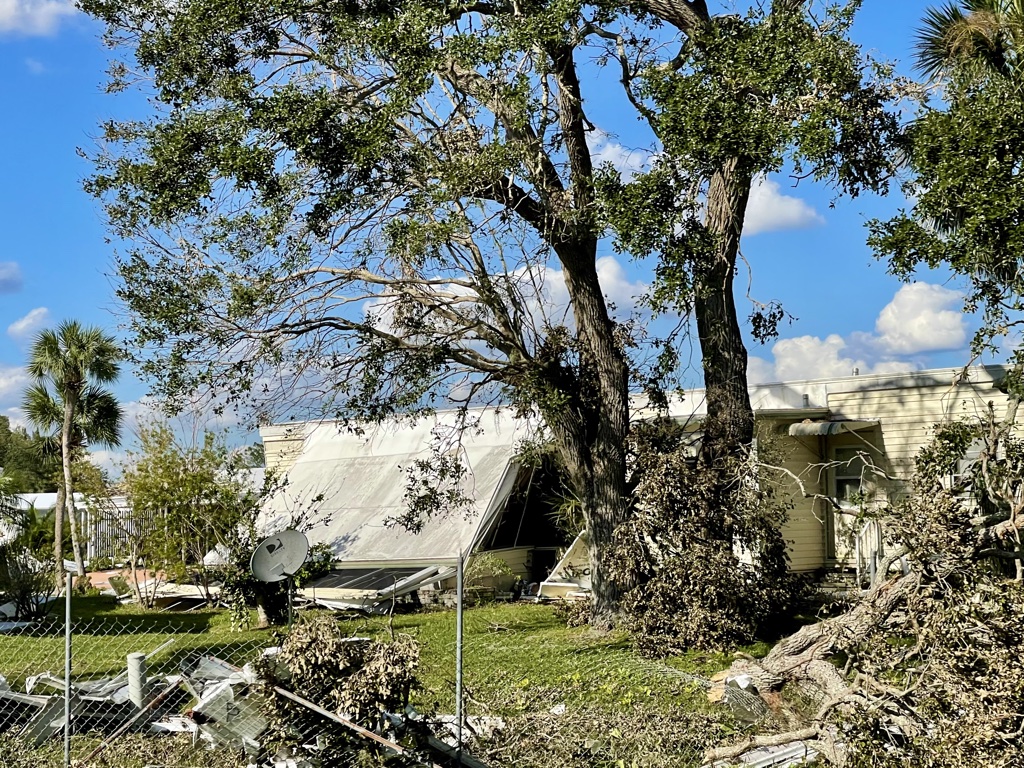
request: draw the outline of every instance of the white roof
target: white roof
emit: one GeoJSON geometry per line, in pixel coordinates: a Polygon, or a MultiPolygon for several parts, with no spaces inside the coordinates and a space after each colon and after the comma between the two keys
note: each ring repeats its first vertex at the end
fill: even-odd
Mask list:
{"type": "Polygon", "coordinates": [[[516,447],[529,433],[529,425],[505,411],[481,409],[470,412],[470,418],[478,421],[478,429],[468,428],[458,437],[457,412],[444,412],[411,424],[408,420],[367,427],[365,435],[352,434],[334,421],[313,425],[293,466],[286,473],[284,486],[265,506],[260,528],[267,533],[294,525],[297,512],[313,507],[313,527],[306,531],[310,544],[329,543],[337,561],[346,563],[377,562],[449,563],[456,560],[460,551],[468,553],[500,513],[515,483],[516,467],[512,464],[516,447]],[[459,456],[467,470],[460,489],[470,506],[448,515],[437,515],[426,521],[418,534],[387,523],[405,513],[408,472],[417,460],[430,460],[433,446],[441,446],[459,456]],[[313,501],[322,494],[320,503],[313,501]]]}
{"type": "MultiPolygon", "coordinates": [[[[19,509],[23,510],[34,509],[40,511],[52,510],[56,506],[57,492],[49,492],[47,493],[32,493],[16,494],[16,499],[19,509]]],[[[75,504],[79,505],[84,503],[84,496],[80,493],[75,492],[74,496],[75,504]]]]}

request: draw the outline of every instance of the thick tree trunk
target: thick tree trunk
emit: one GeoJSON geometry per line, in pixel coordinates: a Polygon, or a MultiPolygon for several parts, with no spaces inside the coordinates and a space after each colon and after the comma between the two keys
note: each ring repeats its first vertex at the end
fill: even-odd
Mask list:
{"type": "Polygon", "coordinates": [[[620,599],[628,584],[619,583],[610,576],[608,568],[614,532],[626,518],[628,507],[626,483],[626,441],[629,433],[628,370],[624,356],[614,339],[613,324],[608,315],[596,269],[596,241],[589,241],[581,248],[560,250],[581,344],[579,382],[583,385],[581,394],[564,393],[570,401],[545,410],[545,417],[554,434],[572,485],[582,504],[588,532],[593,602],[593,624],[609,628],[618,618],[620,599]]]}
{"type": "Polygon", "coordinates": [[[563,403],[548,409],[560,447],[574,487],[582,503],[588,532],[593,602],[593,624],[610,628],[618,618],[620,598],[628,585],[611,578],[608,567],[614,533],[626,517],[628,506],[626,483],[626,441],[629,432],[628,365],[615,336],[615,330],[597,274],[598,224],[594,218],[593,167],[579,81],[571,45],[555,45],[549,51],[557,84],[558,112],[572,184],[564,189],[553,181],[546,190],[553,210],[557,212],[563,199],[567,216],[559,212],[547,236],[562,263],[577,329],[579,367],[573,393],[564,393],[563,403]]]}
{"type": "Polygon", "coordinates": [[[731,511],[735,506],[733,500],[739,480],[732,458],[740,457],[753,444],[754,418],[747,386],[747,354],[738,320],[734,295],[734,275],[752,176],[735,158],[724,164],[712,178],[709,188],[706,227],[717,239],[716,249],[708,261],[694,268],[694,312],[702,354],[707,416],[703,424],[703,436],[700,459],[705,470],[717,476],[709,506],[718,513],[718,528],[708,532],[720,541],[723,548],[732,550],[735,524],[731,511]]]}
{"type": "Polygon", "coordinates": [[[694,311],[701,348],[708,417],[703,425],[702,457],[707,465],[714,466],[752,444],[754,429],[754,419],[747,386],[747,354],[738,320],[734,294],[734,278],[745,214],[752,181],[750,172],[742,168],[738,158],[727,162],[712,178],[709,189],[706,227],[717,239],[717,248],[709,263],[697,267],[694,277],[694,311]]]}

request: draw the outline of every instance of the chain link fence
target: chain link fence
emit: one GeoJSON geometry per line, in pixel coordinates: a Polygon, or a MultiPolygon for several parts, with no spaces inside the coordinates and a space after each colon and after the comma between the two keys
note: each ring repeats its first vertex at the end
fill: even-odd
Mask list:
{"type": "Polygon", "coordinates": [[[728,660],[718,656],[693,656],[666,662],[642,658],[631,647],[626,634],[573,627],[573,607],[524,602],[509,603],[472,593],[464,602],[460,650],[457,610],[436,608],[380,617],[301,610],[294,630],[233,631],[223,612],[170,613],[118,611],[73,619],[70,629],[70,666],[63,609],[39,622],[0,625],[0,765],[16,768],[64,766],[310,768],[387,766],[445,768],[624,768],[701,766],[705,749],[766,716],[758,697],[715,677],[728,660]]]}
{"type": "MultiPolygon", "coordinates": [[[[497,604],[469,606],[464,613],[463,646],[463,685],[464,735],[467,750],[490,768],[594,768],[689,767],[702,765],[705,750],[735,723],[708,699],[714,688],[724,689],[724,683],[712,680],[723,659],[696,657],[681,661],[681,667],[641,657],[632,649],[625,632],[598,632],[585,627],[565,627],[574,612],[573,605],[497,604]]],[[[733,699],[749,697],[752,718],[760,718],[755,697],[729,685],[733,699]]]]}
{"type": "Polygon", "coordinates": [[[231,765],[235,755],[242,766],[266,723],[257,706],[247,703],[248,688],[257,682],[251,666],[279,639],[272,633],[235,632],[214,624],[216,613],[175,614],[152,612],[125,613],[73,619],[69,628],[62,612],[34,622],[5,622],[0,633],[0,763],[14,766],[19,755],[25,756],[25,766],[93,765],[144,766],[231,765]]]}

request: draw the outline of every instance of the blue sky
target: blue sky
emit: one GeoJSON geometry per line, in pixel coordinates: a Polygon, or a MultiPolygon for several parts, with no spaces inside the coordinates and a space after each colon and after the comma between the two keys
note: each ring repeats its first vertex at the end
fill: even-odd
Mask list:
{"type": "MultiPolygon", "coordinates": [[[[0,412],[19,420],[18,406],[26,380],[22,366],[33,334],[68,317],[116,331],[119,319],[109,276],[112,257],[98,204],[81,190],[81,181],[91,169],[75,148],[90,148],[103,120],[145,115],[145,104],[138,96],[103,93],[108,53],[100,43],[100,27],[77,12],[67,0],[0,0],[0,101],[5,107],[0,126],[0,146],[7,147],[0,162],[0,323],[0,412]]],[[[794,189],[789,178],[767,178],[754,192],[742,250],[753,271],[753,296],[761,301],[778,300],[798,319],[782,328],[781,339],[765,348],[751,344],[751,376],[759,381],[851,374],[853,367],[868,372],[957,365],[965,362],[972,321],[960,314],[957,288],[938,274],[923,276],[920,283],[902,287],[866,250],[863,222],[870,217],[891,215],[900,205],[900,198],[843,200],[830,210],[830,192],[805,183],[794,189]]],[[[913,29],[928,3],[923,0],[865,0],[854,37],[878,56],[897,61],[907,71],[913,29]]],[[[633,265],[608,258],[601,273],[610,296],[625,295],[644,280],[633,265]]],[[[622,165],[636,160],[623,147],[629,136],[595,138],[594,154],[622,165]]],[[[133,413],[147,388],[127,370],[116,390],[133,413]]]]}

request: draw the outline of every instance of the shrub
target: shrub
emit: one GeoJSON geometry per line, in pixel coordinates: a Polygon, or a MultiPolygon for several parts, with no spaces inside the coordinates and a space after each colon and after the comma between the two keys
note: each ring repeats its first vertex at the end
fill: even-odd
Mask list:
{"type": "Polygon", "coordinates": [[[11,547],[0,547],[0,588],[7,600],[15,605],[16,618],[23,620],[32,620],[44,616],[47,612],[49,600],[56,592],[53,568],[50,561],[39,561],[27,552],[14,552],[11,547]]]}

